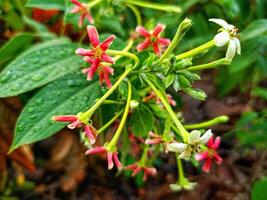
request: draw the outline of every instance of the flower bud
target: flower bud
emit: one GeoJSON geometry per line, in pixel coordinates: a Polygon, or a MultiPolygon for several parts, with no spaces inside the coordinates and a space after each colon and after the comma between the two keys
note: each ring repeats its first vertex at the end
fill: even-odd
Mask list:
{"type": "Polygon", "coordinates": [[[135,100],[131,100],[130,103],[130,108],[133,109],[138,107],[139,106],[139,102],[135,100]]]}

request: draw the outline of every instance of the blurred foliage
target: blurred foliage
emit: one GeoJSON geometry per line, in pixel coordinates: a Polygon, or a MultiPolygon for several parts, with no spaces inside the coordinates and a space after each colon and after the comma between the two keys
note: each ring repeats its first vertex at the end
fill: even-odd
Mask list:
{"type": "Polygon", "coordinates": [[[267,177],[262,177],[261,179],[255,182],[252,188],[251,197],[252,200],[265,200],[266,198],[267,182],[267,177]]]}

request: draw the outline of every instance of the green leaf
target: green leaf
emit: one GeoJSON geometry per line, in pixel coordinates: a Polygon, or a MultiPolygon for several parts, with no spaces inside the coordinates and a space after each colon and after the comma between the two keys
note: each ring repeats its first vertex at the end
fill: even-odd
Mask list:
{"type": "Polygon", "coordinates": [[[82,60],[79,56],[75,55],[75,50],[79,47],[75,44],[68,43],[67,44],[65,40],[62,44],[59,43],[47,45],[41,45],[41,47],[38,46],[23,54],[16,59],[12,62],[4,69],[0,75],[0,97],[14,96],[34,89],[44,85],[70,72],[80,68],[84,62],[82,60]]]}
{"type": "Polygon", "coordinates": [[[252,188],[251,195],[251,199],[254,200],[266,200],[266,196],[267,184],[267,177],[262,177],[261,180],[260,180],[255,183],[254,184],[252,188]]]}
{"type": "Polygon", "coordinates": [[[148,107],[144,105],[140,105],[134,112],[131,117],[130,122],[133,132],[135,135],[144,137],[148,135],[148,132],[152,130],[154,122],[153,114],[152,113],[148,107]]]}
{"type": "Polygon", "coordinates": [[[118,34],[121,36],[125,36],[125,32],[122,26],[122,24],[119,17],[115,16],[103,16],[99,22],[100,26],[103,27],[108,30],[118,34]]]}
{"type": "Polygon", "coordinates": [[[175,78],[175,75],[173,74],[171,74],[167,76],[165,80],[164,78],[164,83],[166,88],[168,88],[173,82],[175,78]]]}
{"type": "Polygon", "coordinates": [[[45,40],[46,39],[56,38],[56,35],[54,33],[50,32],[49,32],[48,28],[44,25],[32,19],[25,16],[24,15],[23,20],[26,24],[32,28],[37,32],[39,36],[45,40]]]}
{"type": "Polygon", "coordinates": [[[259,87],[257,87],[253,89],[252,94],[255,96],[260,97],[266,100],[267,100],[267,89],[265,88],[259,87]]]}
{"type": "Polygon", "coordinates": [[[262,35],[267,32],[267,19],[260,19],[255,21],[254,21],[246,27],[246,29],[242,31],[241,38],[242,41],[244,41],[256,38],[261,35],[262,35]]]}
{"type": "Polygon", "coordinates": [[[26,5],[27,7],[31,7],[43,9],[48,10],[52,9],[56,9],[64,11],[65,9],[65,0],[29,0],[26,5]]]}
{"type": "Polygon", "coordinates": [[[33,34],[31,33],[21,33],[15,36],[4,45],[0,50],[0,64],[1,68],[3,65],[1,64],[3,64],[15,56],[26,48],[30,45],[34,38],[33,34]]]}
{"type": "Polygon", "coordinates": [[[178,75],[178,77],[179,83],[182,88],[187,88],[191,87],[191,83],[190,82],[186,77],[182,75],[178,75]]]}
{"type": "Polygon", "coordinates": [[[192,97],[199,100],[203,100],[202,101],[206,99],[207,95],[206,94],[203,90],[190,88],[183,88],[182,90],[192,97]]]}
{"type": "Polygon", "coordinates": [[[92,106],[96,99],[99,98],[101,93],[98,81],[92,81],[90,82],[86,80],[86,76],[82,75],[80,71],[75,73],[71,73],[51,83],[42,89],[30,100],[21,113],[16,125],[15,133],[11,149],[13,150],[24,144],[28,144],[42,140],[51,136],[63,128],[67,124],[52,121],[51,116],[60,115],[76,114],[86,110],[91,106],[92,106]]]}

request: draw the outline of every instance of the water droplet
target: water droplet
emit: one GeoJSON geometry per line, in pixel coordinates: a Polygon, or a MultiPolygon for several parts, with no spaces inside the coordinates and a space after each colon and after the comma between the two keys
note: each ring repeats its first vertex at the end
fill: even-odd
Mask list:
{"type": "Polygon", "coordinates": [[[12,72],[10,71],[6,71],[6,73],[3,73],[5,74],[1,77],[0,82],[0,83],[4,83],[5,82],[9,79],[10,79],[12,72]]]}
{"type": "Polygon", "coordinates": [[[40,98],[36,100],[36,103],[39,104],[43,103],[43,100],[40,98]]]}
{"type": "Polygon", "coordinates": [[[38,125],[33,128],[33,132],[37,132],[42,128],[38,125]]]}
{"type": "Polygon", "coordinates": [[[35,119],[37,116],[37,114],[32,114],[34,115],[30,115],[29,118],[31,119],[35,119]]]}
{"type": "Polygon", "coordinates": [[[20,89],[20,85],[18,84],[14,84],[11,86],[11,90],[15,91],[19,89],[20,89]]]}
{"type": "Polygon", "coordinates": [[[44,78],[44,75],[42,74],[36,74],[32,76],[32,80],[37,81],[39,81],[44,78]]]}
{"type": "Polygon", "coordinates": [[[73,80],[68,80],[67,83],[68,86],[75,86],[75,81],[73,80]]]}
{"type": "Polygon", "coordinates": [[[21,123],[17,126],[17,130],[20,132],[23,131],[24,127],[24,125],[25,124],[21,123]]]}
{"type": "Polygon", "coordinates": [[[35,109],[34,107],[28,107],[27,111],[28,109],[28,112],[32,113],[35,109]]]}

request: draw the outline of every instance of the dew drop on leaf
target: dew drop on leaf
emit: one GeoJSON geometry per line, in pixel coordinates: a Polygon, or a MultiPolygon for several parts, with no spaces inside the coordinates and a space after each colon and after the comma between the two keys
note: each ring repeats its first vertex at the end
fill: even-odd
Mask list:
{"type": "Polygon", "coordinates": [[[73,80],[68,80],[67,83],[68,86],[75,86],[75,81],[73,80]]]}
{"type": "Polygon", "coordinates": [[[20,123],[17,127],[17,129],[19,132],[23,131],[24,127],[24,124],[20,123]]]}
{"type": "Polygon", "coordinates": [[[44,78],[43,74],[36,74],[32,76],[32,80],[37,81],[39,81],[44,78]]]}
{"type": "Polygon", "coordinates": [[[37,116],[37,114],[32,114],[34,115],[30,115],[29,118],[31,119],[35,119],[37,116]]]}
{"type": "Polygon", "coordinates": [[[28,107],[27,111],[28,109],[28,112],[32,113],[35,109],[34,107],[28,107]]]}
{"type": "Polygon", "coordinates": [[[20,85],[19,84],[15,84],[11,86],[11,90],[15,91],[19,89],[20,89],[20,85]]]}

